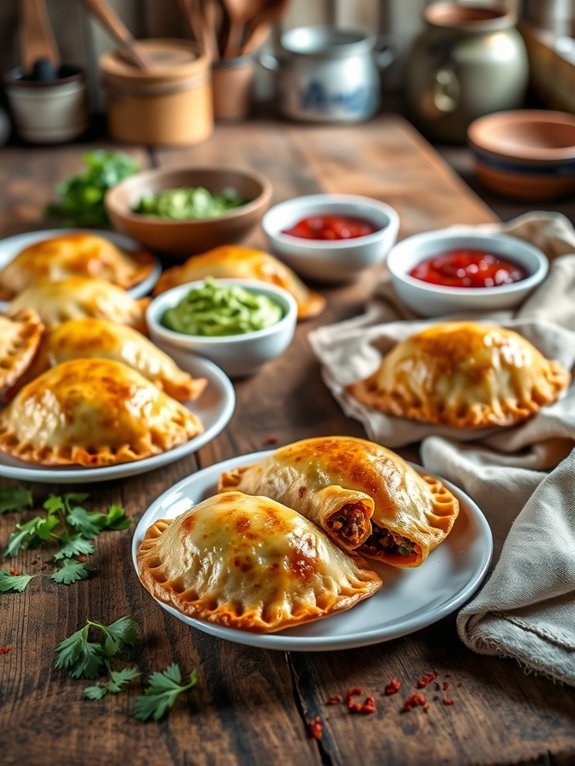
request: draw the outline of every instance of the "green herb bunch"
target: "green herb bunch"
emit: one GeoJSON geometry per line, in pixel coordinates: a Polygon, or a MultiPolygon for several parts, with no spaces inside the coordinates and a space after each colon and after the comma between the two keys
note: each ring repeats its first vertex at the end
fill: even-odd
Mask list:
{"type": "MultiPolygon", "coordinates": [[[[25,549],[42,547],[50,551],[52,562],[56,568],[50,578],[55,582],[68,585],[88,577],[90,570],[88,558],[95,550],[93,541],[103,530],[118,531],[128,528],[130,520],[120,506],[112,504],[106,512],[89,511],[81,505],[90,495],[84,493],[70,493],[62,495],[50,495],[42,507],[42,512],[25,521],[16,524],[14,531],[10,535],[2,556],[12,559],[25,549]]],[[[32,494],[24,487],[0,489],[0,514],[12,511],[21,512],[33,506],[32,494]]],[[[23,575],[14,569],[10,571],[0,570],[0,592],[13,591],[23,591],[32,579],[32,575],[23,575]]]]}
{"type": "Polygon", "coordinates": [[[69,177],[56,185],[56,191],[59,196],[59,201],[49,204],[44,214],[48,217],[61,219],[63,225],[105,228],[111,226],[104,203],[105,193],[120,181],[139,172],[139,163],[128,154],[99,149],[85,153],[83,157],[86,169],[83,173],[69,177]]]}

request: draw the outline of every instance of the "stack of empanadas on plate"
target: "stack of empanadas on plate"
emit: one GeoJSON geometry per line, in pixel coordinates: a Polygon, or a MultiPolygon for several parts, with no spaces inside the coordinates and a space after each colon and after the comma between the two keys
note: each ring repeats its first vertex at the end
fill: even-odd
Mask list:
{"type": "Polygon", "coordinates": [[[418,567],[449,534],[460,510],[458,500],[439,479],[419,473],[398,455],[368,440],[339,436],[303,440],[283,447],[256,463],[221,475],[217,493],[172,521],[160,520],[150,527],[137,553],[141,581],[154,597],[189,616],[224,626],[269,633],[335,614],[374,594],[383,585],[379,574],[368,564],[367,559],[400,567],[418,567]]]}
{"type": "Polygon", "coordinates": [[[0,400],[8,402],[0,412],[0,451],[20,460],[47,466],[70,465],[96,467],[143,459],[181,445],[204,430],[201,421],[181,403],[199,398],[207,382],[180,369],[175,362],[139,331],[145,329],[144,311],[149,299],[134,299],[124,288],[145,277],[149,265],[146,257],[137,261],[102,238],[78,232],[38,243],[24,250],[0,272],[0,294],[13,297],[0,318],[0,400]]]}

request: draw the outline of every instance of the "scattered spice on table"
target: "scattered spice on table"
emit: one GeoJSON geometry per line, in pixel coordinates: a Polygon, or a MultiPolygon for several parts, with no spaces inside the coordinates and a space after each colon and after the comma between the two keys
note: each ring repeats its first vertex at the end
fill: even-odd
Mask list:
{"type": "Polygon", "coordinates": [[[389,696],[395,694],[400,690],[401,684],[399,680],[392,678],[385,688],[384,695],[389,696]]]}
{"type": "Polygon", "coordinates": [[[308,724],[308,728],[310,736],[318,740],[322,739],[323,731],[323,721],[319,715],[311,719],[308,724]]]}
{"type": "Polygon", "coordinates": [[[404,702],[401,712],[409,712],[417,706],[422,706],[426,711],[428,707],[427,699],[423,695],[419,693],[415,693],[408,696],[404,702]]]}
{"type": "Polygon", "coordinates": [[[420,678],[418,680],[416,684],[417,688],[422,688],[426,687],[430,683],[438,678],[438,673],[434,671],[431,672],[426,674],[420,678]]]}
{"type": "Polygon", "coordinates": [[[6,645],[8,646],[1,646],[0,649],[0,655],[2,654],[6,654],[11,651],[12,647],[13,646],[6,645]]]}
{"type": "Polygon", "coordinates": [[[342,696],[338,694],[329,696],[326,702],[327,705],[333,705],[341,703],[343,700],[342,696]]]}

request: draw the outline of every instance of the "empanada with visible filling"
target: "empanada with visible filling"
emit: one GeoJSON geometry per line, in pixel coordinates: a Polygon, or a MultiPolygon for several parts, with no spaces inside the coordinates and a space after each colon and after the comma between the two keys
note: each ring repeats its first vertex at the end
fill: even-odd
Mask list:
{"type": "Polygon", "coordinates": [[[459,502],[437,478],[420,474],[394,452],[367,440],[344,436],[309,438],[280,448],[260,462],[222,474],[218,487],[220,491],[234,488],[249,494],[266,495],[293,508],[324,529],[340,547],[395,566],[404,567],[418,567],[450,532],[459,511],[459,502]]]}
{"type": "Polygon", "coordinates": [[[382,585],[382,579],[359,558],[349,556],[334,545],[321,530],[295,511],[266,497],[256,497],[233,491],[210,497],[173,520],[159,520],[149,528],[136,554],[141,582],[154,597],[176,609],[186,616],[232,628],[261,633],[271,633],[332,615],[351,607],[375,593],[382,585]]]}
{"type": "Polygon", "coordinates": [[[0,413],[0,450],[17,459],[42,465],[62,465],[73,464],[96,467],[138,460],[170,450],[202,432],[203,428],[198,418],[181,404],[167,395],[137,372],[122,363],[103,359],[82,359],[65,362],[51,369],[25,386],[0,413]]]}
{"type": "Polygon", "coordinates": [[[378,370],[366,379],[349,385],[346,390],[359,401],[387,414],[427,423],[458,427],[509,426],[522,421],[534,414],[543,406],[554,402],[570,382],[571,376],[557,361],[548,360],[529,342],[516,332],[487,324],[475,322],[446,322],[428,328],[401,341],[384,357],[378,370]]]}
{"type": "Polygon", "coordinates": [[[23,249],[15,258],[0,270],[0,300],[10,300],[28,287],[40,281],[57,281],[73,276],[81,276],[105,280],[125,289],[132,287],[147,277],[153,268],[153,260],[150,254],[142,252],[132,254],[123,251],[108,239],[88,232],[71,232],[36,242],[23,249]]]}
{"type": "Polygon", "coordinates": [[[166,354],[135,329],[103,319],[89,317],[69,320],[45,332],[33,363],[25,376],[25,383],[61,362],[82,358],[104,358],[122,362],[136,370],[172,397],[180,401],[194,400],[202,393],[206,384],[206,378],[196,378],[179,368],[171,357],[166,354]]]}
{"type": "Polygon", "coordinates": [[[175,286],[209,277],[251,279],[267,282],[283,288],[292,294],[298,304],[298,315],[300,319],[315,316],[323,310],[326,302],[323,296],[309,289],[290,268],[268,253],[252,248],[236,245],[224,245],[201,254],[192,256],[183,264],[169,268],[161,275],[154,289],[155,296],[175,286]]]}
{"type": "Polygon", "coordinates": [[[44,328],[36,312],[31,309],[17,311],[12,317],[0,315],[0,399],[11,388],[15,385],[29,367],[37,350],[44,328]]]}
{"type": "Polygon", "coordinates": [[[42,282],[30,286],[9,303],[4,312],[10,315],[23,308],[34,308],[47,328],[51,328],[62,322],[83,317],[105,318],[117,323],[132,326],[143,330],[145,326],[144,311],[149,302],[149,298],[134,299],[128,292],[106,281],[82,277],[72,277],[55,282],[42,282]]]}

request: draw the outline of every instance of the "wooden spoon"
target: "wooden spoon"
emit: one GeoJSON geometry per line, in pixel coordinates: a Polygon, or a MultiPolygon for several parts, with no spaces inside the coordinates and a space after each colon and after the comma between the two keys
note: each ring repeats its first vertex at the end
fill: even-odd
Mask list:
{"type": "Polygon", "coordinates": [[[91,14],[95,16],[112,36],[121,46],[124,52],[133,64],[138,68],[144,71],[150,71],[154,66],[152,62],[138,50],[136,41],[130,32],[119,17],[108,3],[104,0],[82,0],[91,14]]]}
{"type": "Polygon", "coordinates": [[[46,79],[57,79],[60,60],[54,36],[50,24],[44,0],[21,0],[21,15],[20,42],[22,67],[26,75],[31,75],[39,62],[45,62],[44,69],[50,69],[54,76],[46,79]]]}
{"type": "MultiPolygon", "coordinates": [[[[241,55],[243,37],[247,23],[260,13],[263,9],[269,5],[270,0],[221,0],[223,6],[228,14],[230,25],[228,38],[224,52],[225,57],[230,58],[241,55]]],[[[277,0],[271,0],[273,3],[277,0]]]]}

